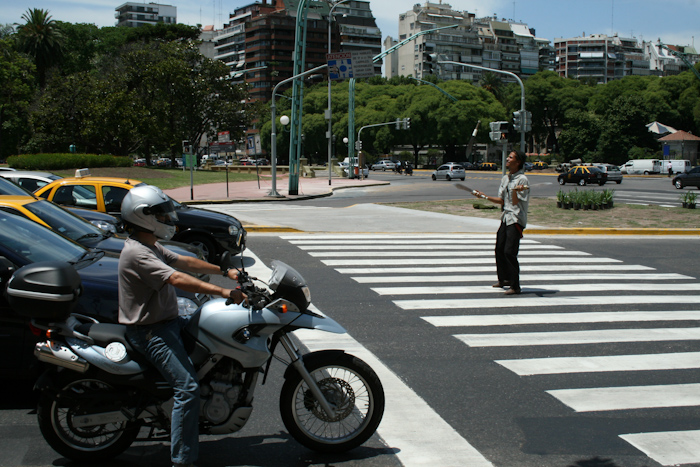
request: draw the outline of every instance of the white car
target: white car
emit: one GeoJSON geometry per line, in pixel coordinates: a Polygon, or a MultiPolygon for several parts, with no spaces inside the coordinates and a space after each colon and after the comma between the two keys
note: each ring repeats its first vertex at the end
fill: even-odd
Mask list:
{"type": "Polygon", "coordinates": [[[603,163],[605,164],[596,164],[594,165],[607,174],[607,181],[614,181],[618,184],[621,184],[623,177],[620,167],[612,164],[603,163]]]}
{"type": "Polygon", "coordinates": [[[444,179],[448,181],[455,179],[459,179],[464,181],[466,176],[464,167],[460,164],[451,162],[440,166],[433,172],[432,176],[432,180],[444,179]]]}
{"type": "Polygon", "coordinates": [[[373,171],[378,170],[386,171],[387,169],[390,170],[395,170],[395,166],[396,166],[394,162],[390,160],[381,160],[371,165],[371,168],[373,171]]]}
{"type": "MultiPolygon", "coordinates": [[[[338,162],[338,166],[342,167],[344,173],[347,178],[348,174],[348,162],[343,161],[345,162],[338,162]]],[[[367,167],[363,167],[362,170],[362,174],[363,178],[368,178],[369,176],[369,170],[367,167]]]]}

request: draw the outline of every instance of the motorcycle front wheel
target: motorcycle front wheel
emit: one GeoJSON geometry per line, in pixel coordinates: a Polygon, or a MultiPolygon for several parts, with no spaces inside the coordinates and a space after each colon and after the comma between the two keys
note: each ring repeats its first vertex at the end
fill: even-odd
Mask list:
{"type": "Polygon", "coordinates": [[[79,421],[90,414],[109,411],[106,406],[112,406],[115,401],[115,389],[105,382],[76,374],[61,383],[62,388],[57,395],[41,394],[37,410],[39,426],[43,436],[50,446],[61,455],[76,461],[93,461],[113,458],[125,451],[137,437],[140,427],[139,423],[125,422],[117,422],[81,427],[79,421]]]}
{"type": "Polygon", "coordinates": [[[329,417],[312,394],[309,387],[296,371],[284,383],[280,398],[280,409],[283,422],[290,434],[300,443],[310,449],[320,452],[343,452],[359,446],[372,436],[382,419],[385,402],[383,387],[376,373],[361,359],[345,353],[329,351],[314,353],[304,356],[304,364],[335,412],[334,417],[329,417]]]}

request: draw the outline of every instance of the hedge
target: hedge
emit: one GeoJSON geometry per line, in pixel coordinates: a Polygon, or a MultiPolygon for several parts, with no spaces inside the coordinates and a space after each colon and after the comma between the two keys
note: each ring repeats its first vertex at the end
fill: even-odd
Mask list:
{"type": "Polygon", "coordinates": [[[20,170],[30,170],[45,171],[82,168],[111,167],[129,167],[133,165],[132,159],[128,157],[120,157],[109,155],[58,153],[50,154],[29,154],[16,156],[12,156],[7,159],[8,166],[20,170]]]}

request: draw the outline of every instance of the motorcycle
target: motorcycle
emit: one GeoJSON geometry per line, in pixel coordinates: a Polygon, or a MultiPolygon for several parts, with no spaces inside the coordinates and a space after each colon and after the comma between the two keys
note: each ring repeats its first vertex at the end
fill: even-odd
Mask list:
{"type": "Polygon", "coordinates": [[[407,163],[405,169],[405,175],[410,176],[412,176],[413,172],[413,168],[412,165],[407,163]]]}
{"type": "MultiPolygon", "coordinates": [[[[382,418],[385,404],[383,387],[376,373],[362,360],[341,350],[326,350],[303,354],[289,336],[296,329],[311,329],[336,333],[346,333],[336,321],[310,310],[310,290],[300,274],[291,267],[279,261],[273,261],[271,277],[267,284],[239,270],[239,285],[248,298],[246,305],[237,305],[229,299],[212,299],[199,308],[183,333],[183,340],[200,378],[200,434],[225,434],[237,432],[246,424],[253,410],[252,402],[259,375],[266,381],[272,360],[279,343],[289,359],[279,400],[281,418],[289,433],[305,447],[320,452],[343,452],[361,445],[375,432],[382,418]]],[[[6,294],[11,306],[31,318],[33,326],[43,331],[46,338],[35,345],[35,356],[50,367],[35,384],[41,392],[36,413],[41,433],[52,448],[68,459],[91,462],[116,457],[137,440],[169,440],[173,391],[157,371],[129,345],[123,325],[99,322],[94,318],[70,312],[80,293],[80,278],[73,267],[63,263],[33,263],[16,271],[7,283],[6,294]],[[138,438],[142,427],[148,427],[147,437],[138,438]]]]}

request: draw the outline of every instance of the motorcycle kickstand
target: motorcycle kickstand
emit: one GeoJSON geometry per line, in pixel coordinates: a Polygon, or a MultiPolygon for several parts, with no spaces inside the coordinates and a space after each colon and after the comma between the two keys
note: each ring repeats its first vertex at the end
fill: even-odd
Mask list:
{"type": "Polygon", "coordinates": [[[320,406],[329,418],[334,418],[336,414],[334,410],[324,396],[316,382],[306,368],[303,362],[302,356],[291,341],[288,336],[281,336],[280,341],[287,352],[291,360],[291,363],[309,387],[310,391],[317,400],[320,406]]]}

